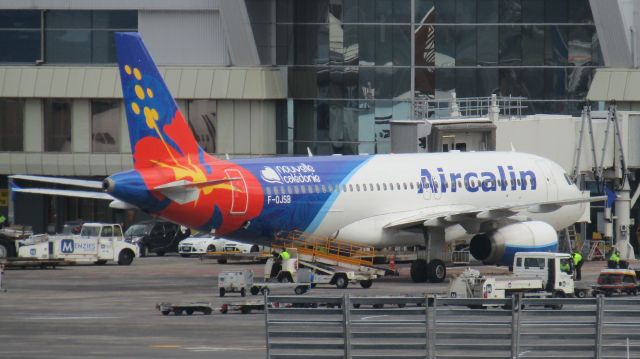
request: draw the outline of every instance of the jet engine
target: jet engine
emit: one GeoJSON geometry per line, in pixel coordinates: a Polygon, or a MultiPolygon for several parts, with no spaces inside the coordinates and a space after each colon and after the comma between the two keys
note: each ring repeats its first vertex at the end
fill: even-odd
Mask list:
{"type": "Polygon", "coordinates": [[[518,252],[556,252],[558,242],[556,230],[550,225],[544,222],[538,221],[530,221],[507,225],[496,230],[490,232],[478,234],[473,237],[470,242],[470,251],[472,256],[486,264],[512,265],[514,254],[518,252]]]}

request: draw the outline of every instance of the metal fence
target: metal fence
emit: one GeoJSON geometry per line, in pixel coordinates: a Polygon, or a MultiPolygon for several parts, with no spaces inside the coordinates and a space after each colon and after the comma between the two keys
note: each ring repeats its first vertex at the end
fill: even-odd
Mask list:
{"type": "Polygon", "coordinates": [[[267,358],[318,358],[322,359],[345,358],[598,358],[640,358],[640,299],[615,298],[557,299],[538,299],[515,297],[505,300],[462,299],[425,297],[356,297],[347,295],[339,297],[271,296],[265,298],[265,313],[267,358]]]}

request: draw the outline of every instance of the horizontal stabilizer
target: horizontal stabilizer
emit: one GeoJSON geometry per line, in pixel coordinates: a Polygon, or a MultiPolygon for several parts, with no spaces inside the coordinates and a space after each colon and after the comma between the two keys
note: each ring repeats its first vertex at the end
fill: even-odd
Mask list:
{"type": "Polygon", "coordinates": [[[99,189],[102,189],[102,182],[100,181],[84,180],[74,179],[55,177],[39,176],[27,175],[14,175],[8,177],[13,179],[42,182],[80,187],[99,189]]]}
{"type": "Polygon", "coordinates": [[[76,190],[51,189],[47,188],[21,188],[15,189],[14,187],[13,192],[26,193],[47,195],[60,196],[83,198],[97,199],[102,200],[114,200],[115,198],[108,194],[103,192],[82,191],[76,190]]]}
{"type": "Polygon", "coordinates": [[[241,178],[225,178],[223,179],[219,179],[200,182],[193,182],[185,180],[180,180],[157,186],[152,190],[158,190],[160,191],[168,189],[183,188],[200,188],[220,184],[238,180],[241,178]]]}

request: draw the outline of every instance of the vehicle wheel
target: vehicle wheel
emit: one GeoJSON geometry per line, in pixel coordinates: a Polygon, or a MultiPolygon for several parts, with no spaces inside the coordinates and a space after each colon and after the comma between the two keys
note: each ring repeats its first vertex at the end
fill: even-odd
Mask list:
{"type": "Polygon", "coordinates": [[[228,306],[227,304],[223,304],[220,309],[220,311],[222,314],[226,314],[228,311],[228,306]]]}
{"type": "Polygon", "coordinates": [[[227,259],[219,259],[216,261],[220,264],[225,264],[227,263],[227,259]]]}
{"type": "Polygon", "coordinates": [[[244,306],[242,307],[241,308],[241,313],[244,314],[249,314],[251,312],[251,308],[244,306]]]}
{"type": "Polygon", "coordinates": [[[187,309],[186,312],[187,315],[193,315],[194,311],[193,309],[187,309]]]}
{"type": "Polygon", "coordinates": [[[261,294],[265,295],[269,295],[270,291],[269,288],[265,287],[261,289],[261,294]]]}
{"type": "Polygon", "coordinates": [[[638,294],[638,290],[639,289],[635,288],[631,291],[631,293],[633,296],[637,296],[638,294]]]}
{"type": "Polygon", "coordinates": [[[206,308],[208,309],[204,309],[203,312],[204,315],[211,315],[212,313],[212,309],[210,308],[206,308]]]}
{"type": "Polygon", "coordinates": [[[342,275],[337,275],[335,279],[335,284],[338,289],[343,289],[347,288],[349,283],[347,278],[346,276],[341,274],[342,275]]]}
{"type": "Polygon", "coordinates": [[[353,306],[353,308],[357,309],[360,308],[361,304],[359,303],[354,303],[353,306]]]}
{"type": "Polygon", "coordinates": [[[577,298],[585,298],[587,295],[587,291],[585,290],[576,290],[576,292],[575,293],[577,298]]]}
{"type": "Polygon", "coordinates": [[[219,295],[220,297],[224,297],[225,295],[225,288],[220,288],[219,291],[219,295]]]}
{"type": "Polygon", "coordinates": [[[260,251],[259,246],[255,245],[253,245],[250,249],[250,253],[256,253],[260,251]]]}
{"type": "MultiPolygon", "coordinates": [[[[553,294],[553,298],[563,298],[565,297],[563,293],[561,293],[557,292],[553,294]]],[[[558,305],[553,305],[552,308],[554,310],[560,310],[563,308],[563,304],[556,304],[558,305]]]]}
{"type": "Polygon", "coordinates": [[[384,305],[383,303],[376,303],[375,305],[374,303],[372,307],[375,309],[381,309],[385,306],[384,305]]]}
{"type": "Polygon", "coordinates": [[[12,241],[11,241],[0,236],[0,258],[16,257],[15,246],[12,241]]]}
{"type": "Polygon", "coordinates": [[[281,272],[278,276],[278,282],[283,283],[292,283],[293,281],[291,274],[288,272],[281,272]]]}
{"type": "Polygon", "coordinates": [[[207,252],[216,252],[216,248],[215,245],[211,244],[213,245],[209,245],[207,248],[207,252]]]}
{"type": "Polygon", "coordinates": [[[398,308],[404,308],[406,307],[406,303],[399,303],[398,306],[398,308]]]}
{"type": "Polygon", "coordinates": [[[190,255],[188,254],[180,254],[181,257],[186,258],[190,257],[190,255]]]}
{"type": "Polygon", "coordinates": [[[241,297],[245,297],[246,296],[246,292],[245,288],[241,288],[240,293],[241,297]]]}
{"type": "Polygon", "coordinates": [[[120,253],[118,257],[118,264],[121,265],[129,265],[131,264],[133,260],[135,255],[132,251],[128,249],[123,249],[120,253]]]}
{"type": "Polygon", "coordinates": [[[174,315],[179,316],[183,315],[182,314],[182,310],[174,310],[174,315]]]}
{"type": "Polygon", "coordinates": [[[296,287],[295,287],[294,291],[296,295],[301,295],[305,293],[306,293],[307,289],[305,286],[298,286],[296,287]]]}
{"type": "Polygon", "coordinates": [[[361,287],[365,289],[367,289],[371,287],[373,282],[372,280],[361,280],[360,283],[361,287]]]}
{"type": "Polygon", "coordinates": [[[428,278],[427,275],[427,264],[426,260],[422,259],[417,259],[411,263],[410,273],[412,281],[416,283],[422,283],[426,282],[428,278]]]}
{"type": "Polygon", "coordinates": [[[260,293],[260,291],[259,287],[255,286],[253,286],[250,288],[250,292],[252,295],[256,295],[260,293]]]}
{"type": "Polygon", "coordinates": [[[105,265],[107,262],[107,260],[98,260],[94,263],[97,265],[105,265]]]}
{"type": "Polygon", "coordinates": [[[155,253],[157,254],[156,255],[160,257],[165,255],[165,252],[163,251],[159,251],[155,253]]]}
{"type": "Polygon", "coordinates": [[[165,310],[161,311],[162,315],[166,315],[165,316],[169,314],[171,312],[168,310],[165,310]]]}
{"type": "Polygon", "coordinates": [[[430,261],[427,268],[427,275],[430,282],[435,283],[440,283],[444,281],[446,277],[446,266],[443,261],[438,259],[433,259],[435,260],[430,261]]]}

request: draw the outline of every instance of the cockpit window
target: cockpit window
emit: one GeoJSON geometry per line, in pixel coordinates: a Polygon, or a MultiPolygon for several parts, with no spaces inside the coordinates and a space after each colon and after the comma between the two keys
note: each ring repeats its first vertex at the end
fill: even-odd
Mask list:
{"type": "Polygon", "coordinates": [[[569,185],[573,185],[574,184],[571,178],[565,173],[564,176],[566,181],[569,185]]]}

